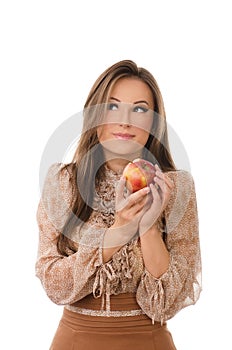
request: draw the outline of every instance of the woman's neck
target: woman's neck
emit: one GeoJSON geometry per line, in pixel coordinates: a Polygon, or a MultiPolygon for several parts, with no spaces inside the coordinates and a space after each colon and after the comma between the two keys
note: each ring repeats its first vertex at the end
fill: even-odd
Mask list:
{"type": "Polygon", "coordinates": [[[131,154],[121,156],[113,154],[109,154],[109,152],[104,152],[106,163],[106,164],[108,167],[110,169],[115,172],[120,173],[122,173],[126,165],[131,161],[132,161],[137,158],[140,158],[141,156],[140,152],[138,152],[131,154]]]}
{"type": "Polygon", "coordinates": [[[117,173],[122,173],[124,168],[128,164],[129,160],[125,159],[111,159],[107,161],[106,160],[106,164],[108,168],[117,173]]]}

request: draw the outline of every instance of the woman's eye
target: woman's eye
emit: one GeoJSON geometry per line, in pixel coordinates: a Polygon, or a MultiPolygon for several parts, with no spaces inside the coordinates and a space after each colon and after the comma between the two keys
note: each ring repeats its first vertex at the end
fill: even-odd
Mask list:
{"type": "Polygon", "coordinates": [[[113,111],[118,109],[118,105],[114,103],[109,103],[108,108],[108,110],[113,110],[113,111]]]}
{"type": "Polygon", "coordinates": [[[149,110],[147,108],[139,106],[135,106],[137,107],[134,107],[133,111],[136,112],[141,113],[145,113],[149,110]]]}

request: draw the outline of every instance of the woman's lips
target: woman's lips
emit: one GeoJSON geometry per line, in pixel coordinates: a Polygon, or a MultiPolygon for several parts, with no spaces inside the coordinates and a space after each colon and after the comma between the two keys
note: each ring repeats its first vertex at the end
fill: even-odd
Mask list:
{"type": "Polygon", "coordinates": [[[131,140],[134,136],[135,138],[135,135],[124,133],[113,133],[114,137],[118,138],[116,139],[125,140],[131,140]]]}

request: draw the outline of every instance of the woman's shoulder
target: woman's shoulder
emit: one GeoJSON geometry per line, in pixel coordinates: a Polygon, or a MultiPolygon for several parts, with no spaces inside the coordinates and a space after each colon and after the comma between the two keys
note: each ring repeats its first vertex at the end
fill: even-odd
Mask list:
{"type": "Polygon", "coordinates": [[[175,207],[179,210],[182,208],[184,210],[188,205],[190,201],[194,196],[195,198],[195,187],[193,178],[192,174],[188,171],[184,170],[178,170],[174,171],[170,171],[165,174],[173,181],[173,188],[171,193],[170,200],[168,205],[168,209],[175,207]]]}
{"type": "Polygon", "coordinates": [[[179,170],[167,171],[165,174],[173,181],[175,185],[179,184],[180,185],[188,186],[192,187],[194,183],[194,180],[192,175],[189,171],[181,169],[179,170]]]}
{"type": "Polygon", "coordinates": [[[74,175],[74,174],[76,167],[75,163],[67,163],[55,162],[57,163],[53,163],[49,166],[45,177],[44,186],[49,186],[53,187],[58,185],[61,186],[65,184],[70,182],[74,175]]]}
{"type": "Polygon", "coordinates": [[[75,163],[59,163],[57,162],[50,165],[47,171],[43,187],[43,197],[49,197],[52,195],[57,195],[61,191],[66,198],[65,194],[70,195],[70,191],[72,192],[73,183],[72,179],[74,179],[75,163]]]}
{"type": "Polygon", "coordinates": [[[196,199],[194,182],[193,177],[189,171],[183,170],[173,171],[167,172],[167,176],[172,179],[174,185],[170,197],[169,201],[165,210],[166,217],[167,227],[168,232],[174,232],[175,228],[177,228],[180,223],[184,225],[188,223],[191,217],[196,218],[196,199]]]}
{"type": "Polygon", "coordinates": [[[48,168],[47,172],[47,176],[55,176],[60,175],[62,176],[67,175],[71,176],[72,175],[74,170],[76,166],[76,164],[74,163],[70,163],[54,162],[56,163],[52,163],[48,168]]]}
{"type": "Polygon", "coordinates": [[[53,226],[59,230],[62,228],[70,212],[70,208],[74,197],[74,188],[72,180],[71,182],[72,174],[72,164],[54,163],[49,166],[42,190],[41,197],[41,203],[43,210],[46,214],[53,226]]]}

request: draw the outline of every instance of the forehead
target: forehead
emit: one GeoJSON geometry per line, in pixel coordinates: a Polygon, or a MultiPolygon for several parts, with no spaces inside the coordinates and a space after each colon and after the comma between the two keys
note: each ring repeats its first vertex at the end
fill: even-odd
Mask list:
{"type": "Polygon", "coordinates": [[[126,78],[121,78],[116,82],[111,91],[110,96],[118,99],[122,102],[131,103],[142,100],[146,100],[149,104],[153,104],[153,95],[151,90],[149,86],[143,81],[135,77],[124,77],[126,78]]]}

